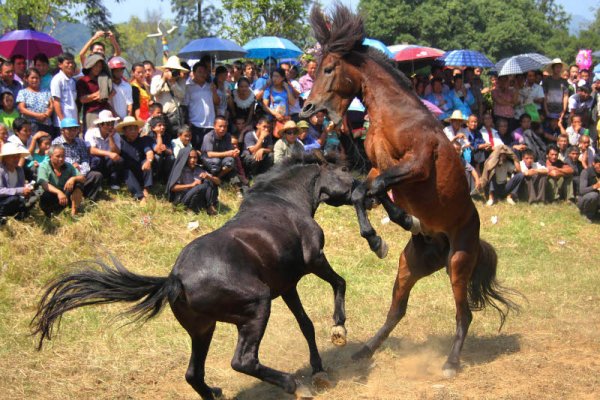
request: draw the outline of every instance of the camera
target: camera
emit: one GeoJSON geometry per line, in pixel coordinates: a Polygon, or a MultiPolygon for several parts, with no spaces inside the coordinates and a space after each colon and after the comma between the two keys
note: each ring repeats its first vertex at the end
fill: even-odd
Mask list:
{"type": "Polygon", "coordinates": [[[180,71],[175,69],[171,71],[173,79],[174,78],[179,78],[180,76],[180,71]]]}

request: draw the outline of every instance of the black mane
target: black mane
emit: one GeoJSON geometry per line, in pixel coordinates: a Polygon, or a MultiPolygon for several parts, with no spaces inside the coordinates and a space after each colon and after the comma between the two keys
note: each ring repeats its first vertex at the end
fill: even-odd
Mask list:
{"type": "Polygon", "coordinates": [[[330,52],[338,54],[354,64],[364,63],[366,58],[370,58],[383,68],[395,79],[400,86],[408,90],[413,90],[411,81],[401,72],[394,65],[384,53],[373,47],[362,45],[366,35],[363,18],[359,15],[352,12],[348,7],[336,2],[330,20],[326,16],[318,4],[312,7],[310,18],[315,38],[322,48],[322,55],[330,52]]]}

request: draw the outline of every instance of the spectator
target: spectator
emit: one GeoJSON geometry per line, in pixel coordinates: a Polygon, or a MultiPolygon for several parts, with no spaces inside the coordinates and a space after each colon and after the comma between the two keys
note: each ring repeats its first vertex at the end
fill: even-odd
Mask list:
{"type": "Polygon", "coordinates": [[[558,149],[559,152],[558,157],[560,161],[566,161],[568,155],[568,151],[569,143],[568,135],[565,133],[566,134],[561,134],[558,136],[556,145],[558,149]]]}
{"type": "MultiPolygon", "coordinates": [[[[71,207],[71,216],[77,215],[79,207],[83,199],[83,185],[85,178],[74,166],[65,161],[65,150],[63,146],[59,144],[54,144],[48,149],[49,160],[40,165],[38,176],[38,182],[42,187],[44,192],[40,198],[40,207],[46,216],[50,218],[54,212],[59,212],[70,204],[71,207]]],[[[66,118],[65,121],[69,122],[70,119],[66,118]]]]}
{"type": "Polygon", "coordinates": [[[12,143],[7,143],[2,146],[0,153],[0,226],[5,222],[5,217],[16,215],[19,219],[24,218],[27,214],[26,199],[33,195],[33,187],[26,183],[24,171],[19,165],[20,160],[23,156],[30,155],[27,151],[12,143]]]}
{"type": "Polygon", "coordinates": [[[287,81],[286,82],[285,74],[282,69],[277,69],[272,72],[270,84],[264,90],[262,99],[265,109],[271,117],[275,124],[273,136],[279,137],[278,132],[285,122],[290,120],[290,107],[294,104],[296,100],[293,93],[293,90],[287,81]]]}
{"type": "Polygon", "coordinates": [[[553,145],[549,145],[547,152],[546,168],[548,169],[548,182],[550,197],[550,201],[556,201],[561,199],[566,200],[573,200],[574,198],[572,181],[574,172],[570,166],[558,158],[559,149],[553,145]]]}
{"type": "Polygon", "coordinates": [[[559,120],[559,126],[561,130],[561,134],[566,134],[568,137],[568,142],[570,146],[578,145],[580,137],[584,135],[589,137],[589,130],[582,126],[582,120],[581,116],[575,114],[570,116],[570,125],[565,130],[563,125],[562,120],[559,120]]]}
{"type": "Polygon", "coordinates": [[[151,131],[149,122],[154,118],[159,117],[163,119],[164,119],[163,108],[161,103],[153,102],[149,107],[149,112],[150,116],[149,116],[141,130],[141,136],[147,136],[149,135],[151,131]]]}
{"type": "Polygon", "coordinates": [[[152,118],[148,121],[150,128],[149,136],[153,139],[155,144],[153,148],[154,154],[154,159],[153,170],[155,177],[166,182],[175,161],[172,150],[170,145],[172,140],[171,136],[166,129],[167,124],[164,118],[159,116],[152,118]]]}
{"type": "MultiPolygon", "coordinates": [[[[272,82],[272,73],[276,70],[277,66],[277,62],[275,58],[271,57],[264,58],[264,72],[262,76],[255,80],[252,86],[255,95],[258,100],[262,100],[264,91],[269,87],[272,82]]],[[[280,71],[280,76],[285,76],[285,73],[280,71]]]]}
{"type": "MultiPolygon", "coordinates": [[[[567,164],[573,169],[573,189],[576,197],[579,193],[579,179],[582,173],[585,168],[580,160],[581,153],[579,148],[576,146],[570,146],[567,151],[567,156],[565,162],[567,164]]],[[[592,158],[593,161],[593,155],[592,158]]]]}
{"type": "Polygon", "coordinates": [[[312,88],[313,82],[316,77],[317,63],[315,60],[309,60],[306,65],[305,70],[306,68],[306,74],[299,79],[300,84],[302,89],[302,93],[309,93],[312,88]]]}
{"type": "Polygon", "coordinates": [[[258,174],[265,172],[273,165],[273,138],[271,132],[271,124],[269,120],[263,117],[257,122],[256,129],[244,135],[244,142],[243,151],[241,156],[244,168],[249,177],[254,177],[258,174]]]}
{"type": "Polygon", "coordinates": [[[27,87],[20,91],[16,100],[20,114],[31,122],[32,133],[43,131],[51,134],[53,131],[50,118],[53,113],[53,106],[52,97],[49,91],[42,91],[40,88],[40,72],[34,68],[29,68],[25,75],[27,87]]]}
{"type": "Polygon", "coordinates": [[[580,84],[577,88],[577,93],[569,97],[568,104],[568,110],[571,117],[578,116],[581,118],[581,123],[583,127],[588,127],[591,122],[591,115],[594,99],[591,95],[591,87],[586,84],[580,84]]]}
{"type": "Polygon", "coordinates": [[[559,123],[559,118],[554,118],[546,117],[544,122],[544,138],[547,144],[552,144],[557,142],[558,137],[561,133],[561,129],[559,123]]]}
{"type": "Polygon", "coordinates": [[[462,74],[458,74],[453,77],[453,85],[452,89],[449,93],[453,106],[453,111],[460,110],[464,118],[468,118],[472,113],[470,106],[475,103],[475,99],[472,94],[470,90],[464,86],[463,82],[463,78],[462,74]]]}
{"type": "Polygon", "coordinates": [[[39,53],[33,57],[34,66],[39,72],[41,77],[40,86],[40,91],[50,91],[50,87],[52,78],[52,74],[50,72],[49,58],[43,53],[39,53]]]}
{"type": "Polygon", "coordinates": [[[94,54],[98,54],[102,56],[102,58],[106,58],[106,51],[104,43],[98,41],[103,38],[108,38],[111,43],[113,47],[114,51],[113,57],[120,56],[121,50],[119,45],[114,34],[110,31],[97,31],[86,43],[81,50],[79,54],[81,65],[85,65],[88,57],[94,54]],[[89,54],[85,54],[89,51],[89,54]]]}
{"type": "Polygon", "coordinates": [[[168,123],[166,127],[170,136],[172,136],[184,122],[184,116],[181,110],[181,106],[184,101],[186,93],[186,80],[183,76],[183,73],[189,71],[181,65],[179,58],[176,56],[170,56],[165,65],[156,68],[162,70],[162,74],[153,78],[151,83],[150,92],[156,102],[162,103],[163,113],[168,123]]]}
{"type": "MultiPolygon", "coordinates": [[[[483,119],[483,125],[480,130],[481,136],[485,143],[485,146],[479,146],[479,150],[484,152],[486,160],[496,146],[503,145],[504,143],[497,130],[493,128],[493,117],[489,112],[484,114],[483,119]]],[[[506,131],[509,128],[506,122],[504,122],[506,131]]]]}
{"type": "Polygon", "coordinates": [[[590,146],[591,142],[590,136],[585,135],[579,136],[579,142],[578,144],[581,154],[579,157],[584,169],[588,168],[590,167],[595,154],[596,153],[592,146],[590,146]]]}
{"type": "Polygon", "coordinates": [[[84,178],[82,191],[85,197],[93,201],[95,200],[101,188],[102,180],[102,173],[91,170],[90,161],[90,150],[85,141],[79,137],[80,127],[77,120],[69,118],[65,118],[61,123],[61,135],[53,140],[52,144],[59,144],[63,146],[64,150],[65,161],[77,169],[84,178]]]}
{"type": "Polygon", "coordinates": [[[478,119],[477,115],[473,114],[467,118],[466,130],[467,134],[466,139],[470,143],[471,159],[471,164],[476,166],[477,170],[481,170],[481,166],[484,162],[487,157],[486,156],[485,150],[490,147],[484,140],[478,127],[478,119]]]}
{"type": "Polygon", "coordinates": [[[254,112],[256,105],[256,101],[254,93],[250,88],[250,81],[245,77],[241,77],[237,83],[237,89],[233,90],[231,95],[228,100],[229,104],[229,110],[233,119],[243,118],[245,127],[251,127],[254,116],[254,112]]]}
{"type": "Polygon", "coordinates": [[[213,176],[198,165],[198,152],[192,149],[183,149],[173,169],[167,185],[169,201],[175,204],[183,204],[188,208],[197,213],[202,209],[206,208],[207,214],[212,216],[217,214],[218,196],[218,187],[221,183],[219,178],[213,176]]]}
{"type": "Polygon", "coordinates": [[[218,66],[215,71],[215,76],[213,82],[216,87],[217,94],[219,98],[219,104],[216,108],[215,111],[217,115],[222,115],[228,118],[228,100],[230,96],[230,92],[229,87],[226,82],[227,80],[227,69],[223,66],[218,66]]]}
{"type": "Polygon", "coordinates": [[[579,190],[580,197],[577,204],[580,211],[586,218],[588,222],[593,223],[600,207],[600,154],[596,154],[593,161],[592,166],[587,168],[581,173],[579,190]]]}
{"type": "Polygon", "coordinates": [[[515,201],[518,197],[519,189],[524,177],[520,169],[520,164],[515,154],[506,146],[497,146],[486,162],[484,169],[484,175],[487,171],[493,171],[493,175],[489,182],[489,192],[487,206],[492,206],[498,199],[506,198],[508,205],[516,205],[515,201]]]}
{"type": "Polygon", "coordinates": [[[49,159],[47,152],[51,145],[52,139],[50,135],[44,132],[41,132],[41,135],[36,134],[37,138],[36,140],[32,140],[33,144],[32,148],[38,147],[36,148],[38,149],[31,154],[31,159],[26,165],[33,173],[34,180],[37,180],[37,173],[41,164],[49,159]]]}
{"type": "Polygon", "coordinates": [[[132,78],[130,82],[132,89],[132,101],[133,99],[132,107],[133,113],[135,118],[143,122],[147,121],[150,116],[149,108],[152,103],[149,86],[146,82],[144,76],[144,65],[140,63],[134,63],[132,66],[132,78]]]}
{"type": "MultiPolygon", "coordinates": [[[[310,153],[314,150],[321,149],[321,144],[314,137],[314,136],[309,134],[309,128],[310,126],[308,122],[302,120],[296,124],[298,131],[298,140],[302,143],[305,153],[310,153]]],[[[324,136],[327,134],[323,130],[324,136]]]]}
{"type": "Polygon", "coordinates": [[[578,83],[579,84],[590,85],[591,81],[590,76],[590,71],[587,69],[581,69],[580,72],[580,79],[578,83]]]}
{"type": "Polygon", "coordinates": [[[93,54],[87,58],[82,71],[84,76],[78,80],[76,84],[77,96],[78,101],[83,104],[82,111],[84,126],[84,130],[93,127],[93,122],[98,119],[99,113],[103,110],[110,110],[109,97],[113,95],[112,82],[106,82],[110,83],[109,87],[105,87],[101,86],[99,78],[109,67],[101,54],[93,54]]]}
{"type": "Polygon", "coordinates": [[[53,137],[57,136],[61,121],[66,118],[78,119],[76,80],[72,77],[75,73],[75,63],[73,55],[69,53],[63,53],[57,57],[58,65],[60,71],[52,78],[51,85],[51,94],[53,98],[53,102],[55,115],[54,123],[55,129],[53,133],[53,137]]]}
{"type": "MultiPolygon", "coordinates": [[[[519,127],[515,129],[512,133],[512,140],[511,147],[519,159],[521,159],[523,151],[528,148],[525,140],[526,134],[530,137],[534,134],[531,130],[531,117],[527,114],[522,114],[519,120],[519,127]]],[[[533,151],[536,152],[536,148],[532,148],[533,151]]]]}
{"type": "Polygon", "coordinates": [[[23,87],[21,83],[14,79],[14,66],[12,62],[6,61],[0,65],[0,93],[8,91],[12,93],[14,98],[16,98],[19,92],[23,87]]]}
{"type": "MultiPolygon", "coordinates": [[[[20,54],[16,54],[10,57],[10,61],[14,67],[14,80],[20,83],[24,88],[26,85],[25,78],[25,74],[27,67],[26,57],[20,54]]],[[[15,93],[15,98],[17,95],[15,93]]]]}
{"type": "Polygon", "coordinates": [[[303,150],[303,145],[298,139],[299,132],[295,122],[293,121],[287,121],[281,130],[282,138],[275,143],[274,150],[274,163],[276,164],[280,162],[284,159],[293,155],[302,154],[303,150]]]}
{"type": "Polygon", "coordinates": [[[123,120],[127,116],[133,116],[133,103],[132,86],[127,80],[123,78],[126,65],[125,60],[120,57],[114,57],[109,60],[108,65],[111,71],[112,83],[114,94],[109,100],[109,103],[116,116],[123,120]]]}
{"type": "Polygon", "coordinates": [[[7,142],[9,135],[9,130],[7,125],[1,122],[0,123],[0,150],[1,152],[2,145],[7,142]]]}
{"type": "Polygon", "coordinates": [[[447,137],[451,142],[455,142],[461,145],[462,151],[463,156],[467,162],[471,163],[471,153],[470,149],[471,143],[467,140],[468,132],[465,128],[461,127],[465,121],[465,120],[460,110],[455,110],[452,114],[446,121],[450,123],[450,125],[444,128],[444,132],[447,137]]]}
{"type": "Polygon", "coordinates": [[[154,154],[153,150],[154,144],[152,138],[147,136],[141,138],[139,131],[144,122],[128,116],[122,122],[117,125],[117,132],[122,133],[121,152],[121,156],[124,161],[124,178],[128,189],[135,199],[140,201],[140,205],[145,205],[147,200],[150,195],[149,191],[153,184],[152,168],[152,164],[154,160],[154,154]]]}
{"type": "MultiPolygon", "coordinates": [[[[31,123],[20,116],[13,121],[13,135],[9,137],[7,141],[14,144],[31,155],[35,149],[35,141],[45,132],[38,132],[34,138],[31,137],[31,123]]],[[[31,158],[29,155],[26,159],[24,158],[19,161],[19,167],[24,167],[27,180],[32,179],[32,173],[26,166],[26,160],[31,158]]]]}
{"type": "Polygon", "coordinates": [[[536,202],[544,203],[545,199],[547,176],[548,172],[547,168],[535,160],[535,155],[533,151],[529,149],[525,149],[520,164],[521,173],[523,174],[529,204],[532,204],[536,202]]]}
{"type": "Polygon", "coordinates": [[[249,82],[251,86],[252,86],[256,78],[255,67],[252,61],[247,61],[244,65],[244,76],[249,82]]]}
{"type": "Polygon", "coordinates": [[[121,137],[116,133],[115,124],[120,118],[114,116],[110,110],[104,110],[100,112],[98,119],[94,121],[95,127],[88,129],[85,135],[85,141],[90,150],[91,160],[90,166],[92,171],[96,171],[102,174],[103,177],[109,181],[110,188],[118,191],[123,169],[123,160],[121,156],[121,137]]]}
{"type": "Polygon", "coordinates": [[[179,152],[184,149],[192,149],[191,140],[192,142],[192,135],[190,127],[188,125],[184,125],[180,127],[177,133],[179,138],[172,140],[172,149],[174,158],[177,159],[179,152]]]}
{"type": "Polygon", "coordinates": [[[514,107],[519,102],[519,93],[515,88],[510,86],[509,80],[508,76],[502,76],[498,78],[496,89],[492,90],[493,111],[496,122],[498,125],[498,118],[502,118],[507,120],[509,130],[511,131],[515,129],[517,124],[514,117],[515,113],[514,107]]]}
{"type": "Polygon", "coordinates": [[[577,89],[577,85],[579,81],[579,67],[574,64],[569,67],[569,76],[567,80],[568,85],[569,95],[572,95],[576,93],[577,89]]]}
{"type": "Polygon", "coordinates": [[[237,84],[239,80],[239,79],[243,77],[243,64],[241,61],[237,60],[233,62],[232,69],[229,75],[228,74],[228,79],[230,90],[232,91],[237,88],[237,84]]]}
{"type": "Polygon", "coordinates": [[[145,82],[147,87],[150,87],[153,77],[157,75],[156,69],[154,63],[148,60],[144,60],[142,63],[143,67],[143,79],[145,82]]]}
{"type": "Polygon", "coordinates": [[[452,97],[447,93],[443,93],[443,84],[441,78],[434,78],[431,83],[432,91],[425,99],[435,105],[442,110],[442,114],[438,115],[438,119],[442,121],[450,117],[451,113],[454,108],[452,97]]]}
{"type": "Polygon", "coordinates": [[[454,141],[453,145],[456,151],[465,170],[465,175],[469,185],[469,189],[471,196],[475,196],[482,188],[480,179],[478,174],[471,164],[467,162],[462,156],[462,150],[460,144],[454,141]]]}
{"type": "Polygon", "coordinates": [[[524,113],[529,114],[533,122],[540,122],[540,117],[539,113],[544,103],[544,92],[542,87],[536,81],[536,75],[535,71],[527,71],[526,78],[523,86],[519,91],[519,99],[518,110],[516,109],[515,117],[518,118],[524,113]]]}
{"type": "Polygon", "coordinates": [[[201,150],[202,163],[205,169],[212,175],[222,179],[230,178],[234,172],[235,160],[240,154],[239,149],[234,149],[230,135],[227,131],[228,122],[224,116],[216,116],[214,123],[214,129],[209,132],[204,136],[201,150]]]}
{"type": "Polygon", "coordinates": [[[542,84],[545,95],[544,111],[546,116],[552,118],[563,119],[567,110],[569,92],[568,91],[568,82],[561,77],[561,73],[564,65],[560,59],[557,58],[552,60],[552,62],[549,67],[550,76],[545,79],[542,84]]]}
{"type": "MultiPolygon", "coordinates": [[[[1,108],[0,113],[0,123],[2,123],[9,127],[12,127],[13,123],[16,119],[20,117],[20,114],[15,106],[15,99],[12,92],[4,92],[0,94],[0,104],[1,108]]],[[[13,132],[12,128],[9,133],[13,132]]]]}
{"type": "Polygon", "coordinates": [[[464,85],[466,89],[470,90],[473,96],[475,101],[470,107],[473,114],[474,114],[481,120],[483,115],[484,109],[484,101],[483,96],[481,92],[483,88],[483,82],[480,76],[481,71],[479,68],[479,74],[475,74],[475,70],[471,67],[467,67],[464,71],[464,85]]]}
{"type": "Polygon", "coordinates": [[[301,110],[300,96],[302,92],[302,88],[298,80],[296,80],[298,73],[298,68],[290,63],[281,63],[280,68],[285,72],[285,76],[287,81],[290,85],[293,94],[295,98],[295,103],[291,106],[289,111],[291,119],[298,123],[299,119],[299,114],[301,110]]]}
{"type": "Polygon", "coordinates": [[[196,63],[193,67],[193,77],[192,81],[188,83],[183,104],[188,107],[189,122],[192,130],[192,143],[194,148],[200,148],[204,143],[203,139],[207,133],[213,130],[213,123],[215,120],[215,106],[220,105],[220,99],[217,93],[216,86],[209,81],[209,72],[207,68],[200,63],[196,63]]]}
{"type": "Polygon", "coordinates": [[[310,116],[309,121],[308,135],[318,142],[321,146],[321,147],[325,144],[327,136],[327,130],[333,128],[330,126],[325,126],[325,112],[320,111],[310,116]]]}

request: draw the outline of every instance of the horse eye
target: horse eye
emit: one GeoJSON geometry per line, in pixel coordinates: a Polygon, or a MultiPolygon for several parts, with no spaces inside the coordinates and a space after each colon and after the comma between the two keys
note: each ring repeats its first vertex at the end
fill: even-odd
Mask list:
{"type": "Polygon", "coordinates": [[[349,172],[349,168],[347,167],[342,167],[342,171],[345,172],[349,172]]]}
{"type": "Polygon", "coordinates": [[[333,71],[334,70],[334,66],[330,66],[332,67],[328,67],[324,68],[324,73],[327,74],[331,74],[333,71]]]}

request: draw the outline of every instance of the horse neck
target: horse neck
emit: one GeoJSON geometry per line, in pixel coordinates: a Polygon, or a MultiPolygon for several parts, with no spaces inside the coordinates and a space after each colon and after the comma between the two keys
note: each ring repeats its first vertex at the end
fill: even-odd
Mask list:
{"type": "Polygon", "coordinates": [[[280,192],[278,196],[288,203],[305,212],[309,213],[313,217],[319,205],[318,195],[320,191],[317,187],[319,173],[318,166],[315,165],[316,168],[295,168],[290,172],[294,175],[292,179],[285,178],[287,182],[294,182],[294,186],[292,190],[288,190],[284,192],[280,192]]]}

